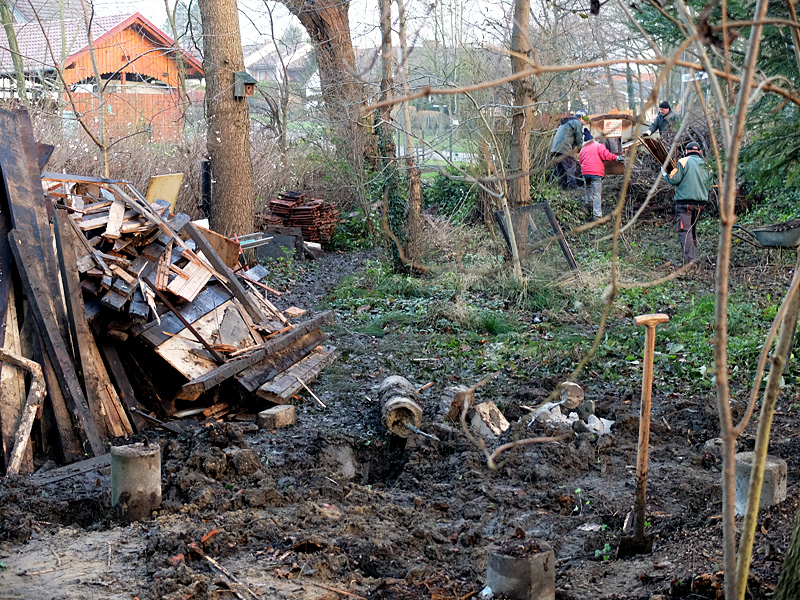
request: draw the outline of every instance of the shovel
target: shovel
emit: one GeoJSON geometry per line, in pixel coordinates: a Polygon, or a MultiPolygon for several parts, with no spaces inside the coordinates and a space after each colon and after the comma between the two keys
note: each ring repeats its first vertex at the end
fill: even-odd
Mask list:
{"type": "Polygon", "coordinates": [[[639,554],[651,553],[653,545],[653,535],[645,535],[646,486],[647,480],[651,403],[656,324],[669,322],[669,316],[665,314],[649,314],[635,317],[635,324],[646,326],[641,406],[640,411],[636,480],[636,492],[633,513],[633,534],[621,538],[616,557],[622,558],[639,554]]]}

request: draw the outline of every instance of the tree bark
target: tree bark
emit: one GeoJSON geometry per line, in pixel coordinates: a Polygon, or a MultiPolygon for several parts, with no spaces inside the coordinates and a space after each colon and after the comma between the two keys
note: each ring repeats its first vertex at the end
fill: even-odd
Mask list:
{"type": "Polygon", "coordinates": [[[4,26],[15,72],[15,82],[20,102],[24,106],[28,106],[28,101],[25,82],[24,67],[22,57],[20,53],[15,30],[13,26],[13,17],[7,0],[0,0],[0,18],[4,26]]]}
{"type": "MultiPolygon", "coordinates": [[[[514,106],[512,118],[512,129],[508,161],[509,167],[508,197],[511,206],[522,206],[530,204],[530,135],[532,127],[532,105],[535,99],[535,93],[531,78],[513,80],[512,87],[514,94],[514,106]]],[[[530,66],[529,60],[533,55],[529,40],[530,0],[515,0],[511,44],[511,58],[512,74],[527,70],[530,66]]]]}
{"type": "Polygon", "coordinates": [[[250,127],[248,101],[243,98],[237,99],[233,97],[234,71],[245,71],[236,0],[199,0],[203,30],[210,33],[204,36],[204,57],[203,64],[206,80],[206,97],[207,149],[210,159],[212,176],[214,183],[212,194],[211,225],[213,229],[224,235],[252,233],[254,206],[254,189],[249,137],[250,127]]]}

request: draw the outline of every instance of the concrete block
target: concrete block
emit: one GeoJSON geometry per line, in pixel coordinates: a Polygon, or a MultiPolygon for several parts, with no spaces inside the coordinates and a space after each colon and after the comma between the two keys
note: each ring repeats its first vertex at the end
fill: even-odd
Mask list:
{"type": "MultiPolygon", "coordinates": [[[[759,506],[759,511],[787,499],[787,463],[783,459],[768,455],[766,459],[762,488],[759,506]]],[[[754,452],[742,452],[735,455],[735,506],[736,514],[742,516],[745,512],[754,452]]]]}
{"type": "Polygon", "coordinates": [[[258,426],[262,429],[276,429],[292,425],[296,422],[295,406],[291,405],[278,405],[260,412],[258,415],[258,426]]]}
{"type": "Polygon", "coordinates": [[[564,382],[562,385],[561,396],[560,396],[562,404],[571,411],[578,407],[584,401],[584,392],[580,385],[573,382],[564,382]]]}
{"type": "Polygon", "coordinates": [[[489,401],[477,405],[473,407],[470,420],[471,425],[480,436],[491,437],[502,435],[511,425],[493,402],[489,401]]]}
{"type": "Polygon", "coordinates": [[[487,585],[493,594],[500,594],[506,597],[518,600],[555,600],[555,562],[554,553],[550,548],[538,553],[523,557],[514,557],[490,550],[487,555],[487,585]]]}

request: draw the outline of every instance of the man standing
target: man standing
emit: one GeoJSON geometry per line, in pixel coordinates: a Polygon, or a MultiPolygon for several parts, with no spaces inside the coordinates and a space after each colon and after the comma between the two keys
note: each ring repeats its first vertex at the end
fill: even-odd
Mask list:
{"type": "Polygon", "coordinates": [[[572,116],[563,118],[553,140],[550,151],[555,165],[555,172],[563,189],[578,189],[579,185],[576,175],[576,169],[577,163],[574,156],[576,150],[580,148],[583,142],[583,132],[582,119],[586,113],[579,110],[572,116]]]}
{"type": "Polygon", "coordinates": [[[662,139],[666,133],[678,127],[679,115],[674,111],[672,111],[668,101],[663,101],[659,106],[659,114],[651,125],[649,131],[645,132],[645,136],[654,135],[657,131],[662,139]]]}
{"type": "Polygon", "coordinates": [[[701,211],[706,205],[708,201],[708,194],[711,188],[712,176],[711,170],[705,165],[700,147],[697,142],[691,141],[686,147],[686,156],[680,159],[676,168],[669,175],[662,169],[662,174],[666,182],[675,187],[675,199],[677,223],[680,243],[683,253],[684,265],[696,261],[697,255],[697,244],[696,225],[701,211]]]}
{"type": "Polygon", "coordinates": [[[602,219],[602,183],[605,173],[605,161],[622,161],[622,157],[610,152],[604,145],[596,142],[589,130],[584,130],[584,136],[586,140],[579,154],[582,175],[584,179],[585,203],[592,211],[594,220],[602,219]]]}

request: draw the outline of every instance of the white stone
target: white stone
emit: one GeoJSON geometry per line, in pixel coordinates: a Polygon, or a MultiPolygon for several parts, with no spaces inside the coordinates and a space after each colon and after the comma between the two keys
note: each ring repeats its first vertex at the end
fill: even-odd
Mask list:
{"type": "Polygon", "coordinates": [[[490,401],[475,405],[472,412],[471,423],[472,427],[481,435],[487,437],[499,436],[510,428],[510,424],[494,403],[490,401]]]}

